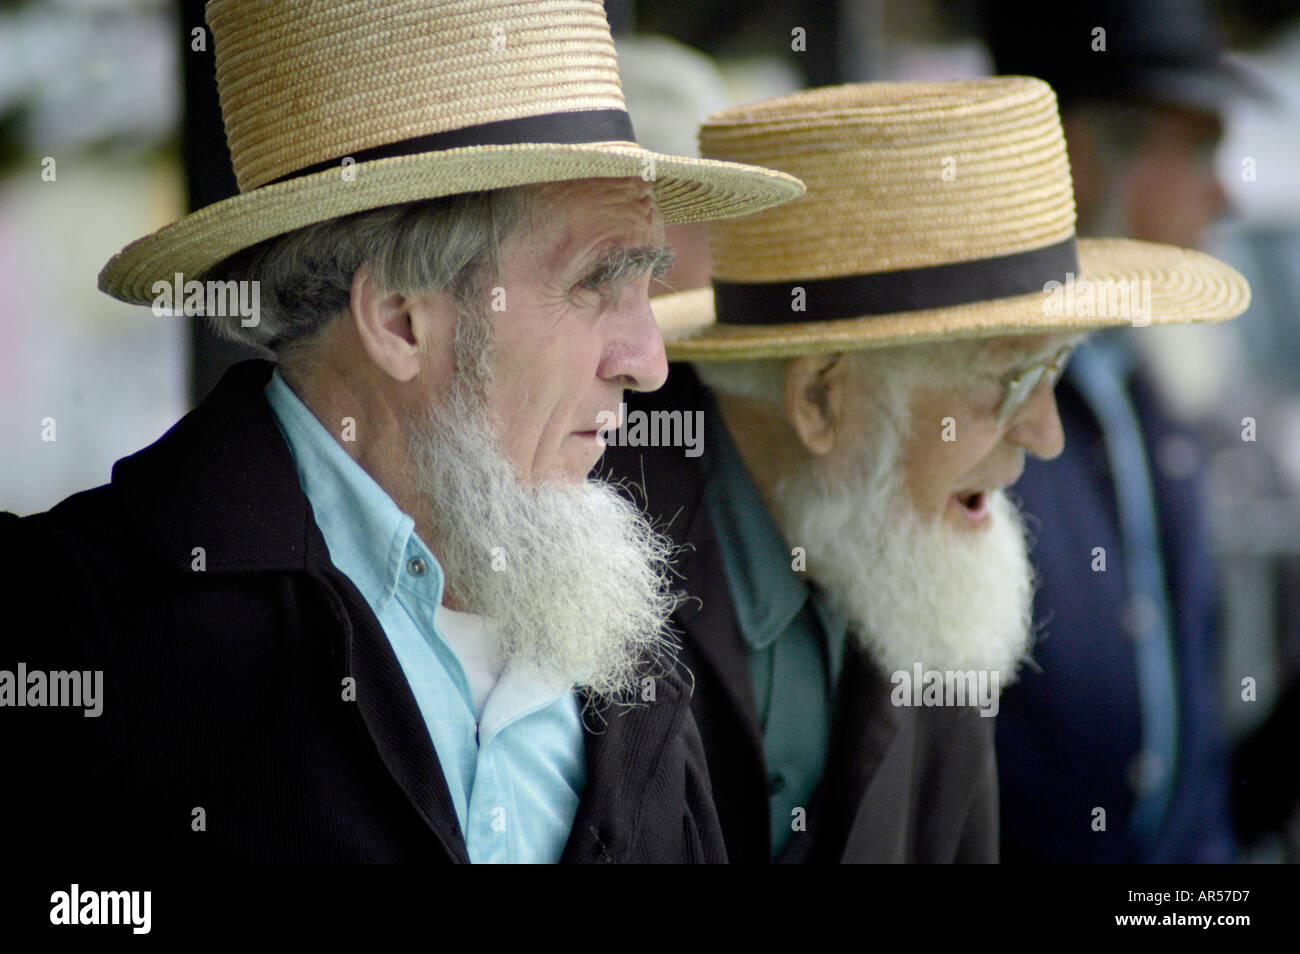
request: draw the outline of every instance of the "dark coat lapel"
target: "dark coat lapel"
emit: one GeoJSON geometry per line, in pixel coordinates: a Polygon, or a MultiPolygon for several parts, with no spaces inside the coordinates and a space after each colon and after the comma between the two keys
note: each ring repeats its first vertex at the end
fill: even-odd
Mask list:
{"type": "MultiPolygon", "coordinates": [[[[692,705],[704,739],[717,804],[732,861],[765,861],[769,856],[767,773],[748,660],[731,600],[721,551],[704,499],[704,475],[698,458],[689,458],[678,448],[651,450],[622,447],[606,450],[606,468],[645,492],[632,494],[679,544],[687,545],[678,565],[686,590],[693,597],[674,617],[685,632],[687,662],[703,669],[692,705]]],[[[792,839],[782,861],[838,861],[865,793],[897,733],[900,717],[889,701],[890,682],[853,647],[848,648],[838,687],[826,774],[809,813],[807,838],[792,839]]],[[[724,426],[711,401],[689,365],[673,365],[668,386],[655,394],[634,396],[628,410],[706,411],[705,428],[724,426]]]]}
{"type": "Polygon", "coordinates": [[[586,758],[588,778],[561,862],[584,863],[621,861],[642,848],[635,843],[638,836],[640,809],[653,774],[658,770],[668,742],[677,734],[689,709],[685,686],[674,672],[655,680],[655,701],[628,707],[609,706],[582,694],[587,745],[586,758]]]}
{"type": "Polygon", "coordinates": [[[806,860],[813,863],[837,863],[844,860],[845,848],[871,783],[898,734],[902,716],[890,700],[891,684],[879,668],[868,660],[850,636],[835,697],[835,710],[825,772],[809,822],[809,838],[803,851],[799,850],[798,839],[791,839],[791,850],[783,860],[806,860]]]}
{"type": "Polygon", "coordinates": [[[144,533],[171,564],[191,573],[192,548],[204,546],[207,573],[262,571],[304,571],[328,602],[338,624],[330,650],[343,675],[355,678],[359,712],[387,770],[454,860],[469,861],[450,795],[416,700],[380,624],[358,590],[330,561],[327,548],[298,479],[296,465],[262,390],[275,366],[267,361],[248,361],[231,368],[212,394],[156,444],[116,464],[112,484],[136,515],[144,533]],[[177,482],[174,475],[187,475],[192,482],[177,482]]]}
{"type": "Polygon", "coordinates": [[[332,595],[331,586],[345,595],[348,611],[339,606],[336,615],[346,634],[347,671],[356,679],[357,700],[362,718],[380,756],[391,775],[455,861],[469,863],[469,858],[452,799],[421,712],[389,641],[361,594],[346,576],[332,567],[323,577],[329,582],[323,589],[332,595]],[[350,618],[357,621],[356,627],[350,626],[350,618]]]}
{"type": "MultiPolygon", "coordinates": [[[[612,471],[634,502],[646,509],[660,529],[682,548],[677,562],[678,583],[689,595],[672,618],[684,637],[681,660],[695,681],[690,705],[703,740],[715,800],[731,862],[767,861],[767,783],[757,709],[746,655],[730,599],[719,545],[703,499],[703,481],[698,459],[686,457],[680,449],[666,448],[644,459],[640,448],[612,447],[605,451],[601,471],[612,471]]],[[[668,408],[690,412],[701,408],[704,395],[689,368],[675,367],[666,387],[653,395],[632,397],[637,408],[668,408]]],[[[706,419],[705,427],[718,426],[719,421],[706,419]]]]}
{"type": "Polygon", "coordinates": [[[690,598],[673,617],[683,632],[683,660],[697,680],[691,707],[700,729],[709,766],[715,802],[727,844],[728,855],[733,863],[766,862],[770,856],[768,780],[762,739],[749,664],[727,584],[720,547],[700,494],[696,494],[690,510],[683,508],[679,516],[687,533],[678,542],[688,545],[678,568],[690,598]]]}
{"type": "Polygon", "coordinates": [[[675,613],[675,619],[690,638],[692,647],[720,679],[730,705],[742,718],[748,737],[757,751],[761,751],[762,742],[757,709],[748,662],[724,573],[708,572],[709,567],[721,567],[723,558],[706,509],[700,500],[692,514],[682,513],[683,518],[689,517],[689,525],[683,541],[687,546],[678,569],[686,581],[701,581],[701,585],[690,590],[692,597],[675,613]]]}

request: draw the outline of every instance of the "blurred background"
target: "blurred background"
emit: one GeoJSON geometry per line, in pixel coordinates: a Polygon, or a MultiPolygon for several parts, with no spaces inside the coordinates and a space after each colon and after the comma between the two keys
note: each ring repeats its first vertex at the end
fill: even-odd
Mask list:
{"type": "MultiPolygon", "coordinates": [[[[1052,5],[969,0],[607,0],[631,112],[643,144],[667,152],[692,152],[697,123],[714,109],[812,86],[880,79],[944,79],[1020,71],[1048,77],[1078,120],[1067,120],[1083,234],[1126,234],[1198,246],[1236,265],[1251,282],[1255,301],[1246,316],[1222,327],[1162,329],[1128,344],[1151,388],[1158,428],[1142,420],[1169,591],[1171,653],[1191,653],[1206,686],[1176,666],[1182,745],[1204,730],[1206,761],[1176,752],[1174,770],[1134,773],[1134,755],[1150,756],[1142,729],[1151,712],[1141,672],[1089,672],[1109,632],[1070,633],[1065,612],[1053,637],[1085,655],[1057,659],[1057,679],[1102,680],[1086,709],[1111,707],[1136,740],[1125,753],[1070,738],[1069,727],[1107,724],[1075,711],[1047,711],[1059,696],[1044,682],[1038,709],[1019,710],[1038,727],[1061,723],[1058,737],[1002,739],[1005,860],[1228,860],[1264,862],[1300,860],[1300,244],[1300,0],[1176,0],[1052,5]],[[1045,798],[1065,804],[1082,782],[1108,773],[1125,780],[1116,817],[1134,816],[1101,852],[1087,834],[1032,821],[1028,808],[1045,798]],[[1197,478],[1183,510],[1167,506],[1160,483],[1197,478]],[[1189,594],[1173,578],[1179,566],[1201,561],[1210,575],[1189,594]],[[1194,511],[1206,521],[1204,537],[1179,534],[1183,515],[1194,511]],[[1193,603],[1204,638],[1185,635],[1178,614],[1193,603]],[[1224,775],[1224,793],[1192,777],[1170,782],[1177,775],[1224,775]],[[1046,761],[1055,754],[1084,773],[1076,778],[1046,761]],[[1156,811],[1144,834],[1139,815],[1156,811]]],[[[207,392],[228,365],[249,355],[211,337],[201,325],[113,301],[96,290],[96,273],[121,245],[235,191],[213,80],[213,53],[200,2],[153,0],[0,0],[0,508],[24,514],[47,509],[71,493],[106,482],[114,461],[153,442],[207,392]]],[[[707,248],[700,232],[685,229],[673,236],[684,258],[677,285],[707,282],[707,248]]]]}

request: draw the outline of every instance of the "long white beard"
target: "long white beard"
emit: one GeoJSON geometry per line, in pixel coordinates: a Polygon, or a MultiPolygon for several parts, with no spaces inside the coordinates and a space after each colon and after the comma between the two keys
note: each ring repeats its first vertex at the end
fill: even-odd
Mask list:
{"type": "Polygon", "coordinates": [[[782,528],[791,546],[805,547],[809,575],[854,622],[861,645],[886,674],[910,669],[919,661],[925,669],[998,672],[1003,687],[1011,683],[1031,644],[1034,578],[1022,518],[1016,506],[1000,491],[990,495],[991,524],[981,532],[967,533],[951,529],[941,521],[922,521],[902,491],[896,426],[882,420],[882,433],[850,481],[832,481],[817,473],[804,473],[778,487],[782,528]]]}
{"type": "Polygon", "coordinates": [[[435,514],[434,548],[462,609],[487,618],[499,663],[529,666],[538,674],[570,681],[610,701],[629,701],[643,678],[656,676],[671,666],[676,646],[666,625],[681,596],[671,593],[669,564],[674,548],[670,539],[654,531],[642,513],[607,483],[590,479],[574,484],[556,480],[529,485],[520,481],[491,433],[485,401],[469,378],[456,376],[447,399],[420,417],[407,420],[408,443],[422,489],[435,514]]]}

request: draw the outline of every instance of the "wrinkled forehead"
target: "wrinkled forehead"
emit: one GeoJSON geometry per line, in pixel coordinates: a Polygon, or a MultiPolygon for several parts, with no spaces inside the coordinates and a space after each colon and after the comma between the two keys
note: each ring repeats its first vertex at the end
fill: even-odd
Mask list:
{"type": "Polygon", "coordinates": [[[537,188],[531,210],[531,228],[526,240],[531,244],[552,241],[559,247],[577,247],[617,240],[638,244],[662,238],[662,219],[651,183],[633,178],[595,178],[543,184],[537,188]]]}

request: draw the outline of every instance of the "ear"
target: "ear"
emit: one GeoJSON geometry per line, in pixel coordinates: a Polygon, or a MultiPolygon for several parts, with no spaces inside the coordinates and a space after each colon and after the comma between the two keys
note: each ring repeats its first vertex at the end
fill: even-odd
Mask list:
{"type": "MultiPolygon", "coordinates": [[[[362,265],[353,278],[350,300],[351,315],[363,347],[369,359],[387,375],[400,382],[411,381],[420,371],[422,358],[446,316],[441,313],[450,307],[443,295],[410,298],[385,289],[368,266],[362,265]]],[[[454,307],[450,326],[454,329],[454,307]]]]}
{"type": "Polygon", "coordinates": [[[843,418],[849,364],[840,353],[827,355],[806,355],[791,359],[787,365],[784,398],[784,407],[788,420],[807,450],[816,456],[824,456],[834,448],[843,418]]]}

